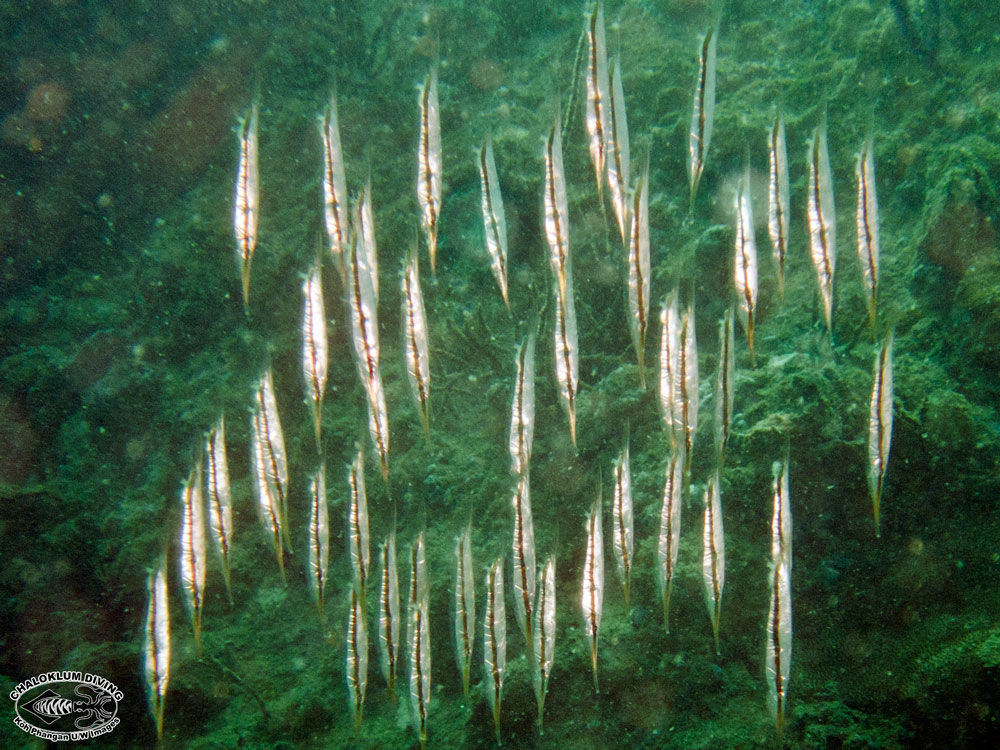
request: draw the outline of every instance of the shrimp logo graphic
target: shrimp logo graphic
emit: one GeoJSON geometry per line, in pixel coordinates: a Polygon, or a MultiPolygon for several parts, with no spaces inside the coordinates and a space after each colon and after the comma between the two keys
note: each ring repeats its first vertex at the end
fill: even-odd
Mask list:
{"type": "Polygon", "coordinates": [[[61,671],[45,673],[18,684],[9,696],[15,703],[15,724],[22,730],[39,738],[54,741],[77,741],[90,739],[110,733],[119,723],[118,706],[124,695],[114,684],[102,677],[83,672],[61,671]]]}

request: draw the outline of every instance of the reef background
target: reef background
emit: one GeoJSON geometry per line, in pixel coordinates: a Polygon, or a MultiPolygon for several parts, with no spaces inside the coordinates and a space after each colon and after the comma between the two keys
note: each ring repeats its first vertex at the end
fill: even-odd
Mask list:
{"type": "MultiPolygon", "coordinates": [[[[538,558],[558,554],[558,636],[542,743],[554,747],[773,747],[762,669],[771,464],[790,443],[794,541],[794,649],[787,742],[811,748],[979,746],[1000,735],[1000,471],[1000,264],[995,226],[1000,210],[1000,21],[991,2],[912,4],[912,26],[926,50],[916,55],[893,2],[728,2],[721,20],[715,125],[704,178],[689,221],[685,159],[698,37],[721,9],[697,0],[606,4],[609,56],[620,48],[634,165],[650,150],[654,306],[675,285],[695,288],[703,408],[692,474],[697,485],[710,472],[717,322],[731,297],[730,188],[748,153],[753,171],[766,174],[765,135],[779,101],[787,119],[793,217],[787,293],[779,305],[764,224],[758,229],[762,285],[756,368],[738,332],[736,418],[721,487],[727,549],[721,657],[715,658],[701,588],[699,502],[687,504],[668,637],[652,575],[666,450],[654,387],[640,391],[625,318],[624,261],[598,203],[579,109],[564,142],[581,355],[578,456],[574,454],[552,379],[548,271],[541,225],[542,138],[569,97],[582,3],[327,3],[308,0],[48,2],[1,6],[0,203],[1,370],[0,688],[55,668],[102,674],[123,689],[122,725],[98,744],[125,748],[155,744],[139,670],[146,573],[165,549],[170,559],[174,645],[165,746],[353,746],[344,676],[346,467],[357,441],[368,447],[365,414],[332,268],[326,285],[332,371],[323,414],[333,550],[327,626],[316,619],[297,553],[285,588],[258,522],[248,479],[247,414],[258,372],[272,361],[292,470],[290,516],[296,550],[303,549],[307,477],[317,464],[299,370],[300,277],[323,241],[316,118],[336,82],[351,192],[372,174],[383,293],[380,324],[391,431],[389,488],[368,470],[373,545],[387,534],[397,509],[401,581],[409,542],[426,527],[432,594],[431,747],[489,747],[495,742],[484,694],[464,700],[450,633],[454,539],[471,517],[476,569],[509,552],[511,525],[506,443],[515,347],[541,314],[532,492],[538,558]],[[433,61],[439,60],[446,189],[436,282],[421,265],[431,325],[432,439],[425,444],[400,361],[397,275],[418,219],[414,193],[418,86],[433,61]],[[205,618],[206,661],[197,660],[175,573],[179,487],[219,411],[225,409],[236,512],[232,610],[212,560],[205,618]],[[874,537],[865,473],[872,353],[853,241],[853,155],[868,134],[875,137],[883,258],[880,326],[896,329],[896,416],[880,540],[874,537]],[[602,478],[608,513],[610,466],[630,428],[638,546],[630,616],[610,558],[599,654],[601,694],[594,696],[578,601],[585,518],[602,478]],[[818,319],[805,233],[805,141],[827,112],[838,212],[837,302],[833,345],[818,319]],[[249,321],[242,312],[231,225],[236,118],[257,94],[261,104],[261,240],[254,260],[249,321]],[[484,254],[474,152],[492,130],[510,231],[512,317],[503,308],[484,254]]],[[[519,631],[509,622],[509,670],[501,718],[506,747],[535,746],[535,703],[519,631]]],[[[386,696],[372,646],[362,747],[413,745],[386,696]]],[[[6,718],[0,724],[3,747],[32,746],[6,718]]]]}

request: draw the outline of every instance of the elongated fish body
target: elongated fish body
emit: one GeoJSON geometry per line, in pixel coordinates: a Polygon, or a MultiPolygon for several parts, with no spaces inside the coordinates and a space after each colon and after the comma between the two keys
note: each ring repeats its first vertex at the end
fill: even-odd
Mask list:
{"type": "Polygon", "coordinates": [[[258,105],[254,103],[248,116],[240,119],[238,126],[239,152],[234,204],[234,231],[237,259],[240,269],[244,306],[248,308],[249,302],[249,288],[251,264],[258,240],[259,202],[258,129],[258,105]]]}
{"type": "Polygon", "coordinates": [[[469,691],[472,654],[475,635],[475,596],[471,546],[471,523],[463,532],[457,543],[455,552],[456,564],[455,597],[455,635],[457,660],[462,676],[464,694],[468,695],[469,691]]]}
{"type": "Polygon", "coordinates": [[[734,330],[732,310],[727,309],[719,327],[719,341],[720,349],[715,397],[715,427],[717,463],[721,467],[724,461],[731,427],[734,404],[735,365],[734,360],[734,330]]]}
{"type": "Polygon", "coordinates": [[[204,513],[202,494],[202,468],[200,462],[192,469],[182,488],[181,495],[180,572],[180,577],[187,607],[191,616],[195,640],[199,653],[201,652],[201,630],[206,578],[206,547],[204,513]]]}
{"type": "Polygon", "coordinates": [[[348,302],[351,324],[351,338],[360,379],[365,391],[368,403],[369,431],[373,443],[379,456],[383,478],[388,479],[388,451],[389,443],[388,420],[379,362],[380,350],[376,315],[377,307],[377,297],[373,284],[378,275],[370,268],[375,258],[366,251],[363,240],[365,220],[362,200],[356,213],[355,238],[350,249],[347,266],[348,276],[348,302]]]}
{"type": "Polygon", "coordinates": [[[319,121],[319,127],[322,143],[324,161],[323,178],[324,219],[328,240],[328,248],[342,281],[346,283],[345,261],[344,257],[348,247],[349,222],[350,223],[343,153],[341,144],[336,96],[332,93],[329,103],[319,121]]]}
{"type": "Polygon", "coordinates": [[[427,236],[429,256],[432,273],[436,273],[436,257],[439,219],[442,201],[442,155],[437,77],[437,70],[434,66],[427,77],[419,96],[420,114],[420,139],[418,149],[418,163],[417,192],[421,213],[422,224],[427,236]]]}
{"type": "Polygon", "coordinates": [[[288,479],[288,468],[283,436],[278,415],[273,385],[273,377],[270,368],[262,375],[255,397],[255,405],[251,418],[251,454],[255,491],[259,513],[269,538],[273,543],[283,580],[285,576],[284,567],[285,509],[288,479]]]}
{"type": "Polygon", "coordinates": [[[685,482],[689,482],[693,443],[697,430],[699,406],[699,381],[694,306],[692,299],[681,320],[681,326],[678,351],[678,365],[675,371],[676,376],[675,391],[679,395],[681,422],[683,428],[684,456],[685,463],[684,468],[685,482]]]}
{"type": "Polygon", "coordinates": [[[585,111],[587,132],[589,136],[589,151],[595,174],[599,194],[603,194],[603,185],[605,177],[608,141],[608,110],[610,102],[603,8],[603,3],[598,1],[587,23],[586,32],[588,47],[588,53],[586,75],[586,106],[585,111]]]}
{"type": "Polygon", "coordinates": [[[269,479],[278,490],[277,495],[280,501],[281,518],[283,525],[283,537],[287,548],[291,548],[287,535],[287,529],[284,524],[287,519],[287,500],[289,476],[287,454],[279,418],[272,370],[269,367],[262,377],[257,394],[257,407],[261,417],[262,434],[267,438],[266,446],[269,463],[268,467],[269,479]]]}
{"type": "Polygon", "coordinates": [[[684,444],[683,411],[680,386],[681,342],[681,319],[678,311],[677,294],[676,290],[664,301],[660,314],[661,331],[659,365],[659,397],[661,410],[672,451],[683,450],[684,444]]]}
{"type": "Polygon", "coordinates": [[[562,160],[560,132],[558,118],[547,140],[545,152],[545,193],[544,198],[546,235],[550,250],[550,264],[554,279],[555,314],[554,337],[555,369],[561,404],[568,417],[572,443],[576,445],[576,428],[575,405],[579,382],[579,355],[577,343],[577,330],[569,247],[567,194],[562,160]]]}
{"type": "Polygon", "coordinates": [[[650,285],[650,248],[648,206],[648,191],[649,165],[647,156],[646,166],[635,190],[629,226],[627,247],[628,251],[628,282],[629,324],[631,336],[636,353],[641,388],[645,389],[645,344],[648,325],[650,285]]]}
{"type": "Polygon", "coordinates": [[[356,242],[360,241],[360,269],[368,275],[372,292],[373,308],[377,308],[379,297],[379,285],[377,247],[374,226],[374,215],[370,176],[359,197],[354,216],[354,231],[356,242]]]}
{"type": "Polygon", "coordinates": [[[748,346],[752,357],[754,342],[754,329],[756,314],[758,290],[758,264],[750,192],[750,183],[749,165],[742,176],[734,203],[736,222],[736,232],[734,270],[734,280],[740,318],[747,336],[748,346]]]}
{"type": "Polygon", "coordinates": [[[765,668],[768,686],[770,710],[775,719],[777,730],[780,736],[785,717],[792,651],[791,577],[792,561],[791,511],[788,486],[788,457],[782,462],[775,462],[773,469],[773,509],[771,526],[772,536],[772,559],[769,571],[770,604],[766,626],[765,668]]]}
{"type": "Polygon", "coordinates": [[[546,141],[544,156],[545,169],[544,192],[544,222],[546,239],[550,251],[549,256],[551,270],[561,297],[565,297],[568,280],[570,258],[568,216],[568,198],[563,163],[561,138],[558,117],[546,141]]]}
{"type": "Polygon", "coordinates": [[[418,411],[425,434],[429,438],[429,397],[430,381],[428,328],[419,276],[419,262],[416,248],[412,248],[402,279],[402,315],[404,323],[404,344],[408,382],[418,411]]]}
{"type": "Polygon", "coordinates": [[[577,325],[571,278],[567,288],[567,294],[564,300],[558,300],[555,309],[555,321],[554,330],[555,344],[556,378],[559,388],[560,401],[569,421],[571,442],[576,446],[576,400],[579,384],[579,358],[577,325]]]}
{"type": "Polygon", "coordinates": [[[706,602],[710,616],[717,655],[720,654],[719,633],[719,624],[721,601],[725,578],[725,548],[719,484],[719,473],[717,469],[714,476],[709,479],[704,498],[705,509],[704,513],[702,570],[706,602]]]}
{"type": "Polygon", "coordinates": [[[597,672],[597,642],[603,607],[604,577],[604,563],[600,497],[598,497],[587,521],[587,543],[585,561],[582,579],[582,607],[586,632],[591,652],[595,692],[599,692],[597,672]]]}
{"type": "Polygon", "coordinates": [[[170,675],[170,655],[171,651],[169,605],[166,564],[162,561],[156,571],[150,573],[148,581],[148,607],[144,630],[143,669],[150,711],[154,719],[158,739],[162,739],[165,701],[170,675]]]}
{"type": "Polygon", "coordinates": [[[509,441],[512,474],[517,477],[527,473],[529,468],[532,448],[535,411],[534,395],[535,335],[531,334],[521,343],[516,356],[516,373],[511,415],[511,423],[509,441]]]}
{"type": "Polygon", "coordinates": [[[416,722],[421,748],[425,748],[427,741],[427,723],[431,683],[429,603],[429,591],[418,586],[419,595],[417,601],[411,605],[409,614],[410,678],[410,695],[412,709],[416,722]]]}
{"type": "Polygon", "coordinates": [[[716,29],[710,28],[700,42],[698,76],[695,88],[692,118],[688,142],[688,165],[691,200],[692,204],[703,172],[712,132],[714,114],[716,78],[716,29]]]}
{"type": "Polygon", "coordinates": [[[506,668],[506,624],[503,576],[503,559],[497,559],[490,568],[486,577],[486,608],[484,620],[484,670],[486,674],[487,694],[492,711],[498,743],[500,742],[500,710],[502,689],[506,668]]]}
{"type": "Polygon", "coordinates": [[[426,567],[426,553],[423,531],[418,536],[411,548],[411,575],[408,592],[408,607],[412,608],[418,604],[421,597],[429,591],[426,567]]]}
{"type": "Polygon", "coordinates": [[[512,499],[514,522],[512,548],[513,568],[514,608],[515,616],[530,649],[532,641],[532,615],[535,597],[535,579],[536,557],[534,532],[532,518],[528,471],[519,476],[512,499]]]}
{"type": "Polygon", "coordinates": [[[772,484],[773,506],[771,528],[771,552],[773,561],[783,561],[790,572],[792,560],[792,519],[789,488],[789,460],[787,454],[781,462],[775,462],[772,466],[772,484]]]}
{"type": "MultiPolygon", "coordinates": [[[[413,609],[419,604],[421,597],[429,592],[426,567],[426,552],[423,532],[421,532],[413,544],[410,551],[411,572],[409,584],[407,591],[407,626],[411,627],[413,620],[413,609]]],[[[412,645],[412,632],[408,631],[406,637],[407,645],[412,645]]]]}
{"type": "Polygon", "coordinates": [[[491,136],[488,134],[479,154],[479,169],[481,181],[481,199],[486,245],[491,264],[491,268],[506,306],[510,309],[507,272],[508,238],[503,202],[496,168],[491,136]]]}
{"type": "Polygon", "coordinates": [[[395,684],[399,669],[400,611],[395,534],[394,531],[380,547],[381,568],[378,625],[381,668],[393,703],[396,702],[395,684]]]}
{"type": "Polygon", "coordinates": [[[886,470],[889,457],[892,429],[893,413],[893,347],[894,335],[890,332],[877,353],[874,368],[874,382],[870,406],[868,452],[868,482],[873,505],[876,536],[880,536],[880,508],[886,470]]]}
{"type": "Polygon", "coordinates": [[[828,150],[826,124],[817,127],[809,148],[808,223],[811,259],[816,270],[825,321],[828,329],[832,331],[832,317],[834,297],[834,276],[836,261],[836,224],[832,176],[828,150]]]}
{"type": "Polygon", "coordinates": [[[323,617],[324,599],[328,579],[329,557],[329,524],[324,461],[320,465],[310,481],[310,511],[308,531],[308,566],[310,583],[320,616],[323,617]]]}
{"type": "Polygon", "coordinates": [[[368,391],[368,410],[369,432],[378,454],[381,472],[384,481],[388,482],[388,460],[389,438],[387,409],[380,371],[376,369],[376,376],[370,384],[368,391]]]}
{"type": "Polygon", "coordinates": [[[634,538],[634,526],[629,447],[627,440],[626,444],[614,467],[613,476],[614,485],[613,502],[613,546],[618,576],[623,586],[627,610],[629,608],[630,594],[630,582],[633,559],[634,538]]]}
{"type": "Polygon", "coordinates": [[[789,181],[787,147],[783,114],[779,110],[769,134],[768,147],[769,156],[768,227],[774,261],[777,271],[777,278],[780,297],[784,297],[784,285],[788,243],[789,221],[789,181]]]}
{"type": "Polygon", "coordinates": [[[534,660],[533,681],[538,709],[538,726],[541,734],[545,698],[554,660],[556,614],[555,601],[555,556],[549,556],[540,575],[533,630],[533,650],[534,660]]]}
{"type": "Polygon", "coordinates": [[[611,86],[610,106],[607,111],[607,142],[605,150],[607,155],[607,174],[613,207],[615,212],[623,244],[628,247],[628,237],[630,222],[628,191],[630,180],[630,147],[621,71],[620,54],[614,61],[611,86]]]}
{"type": "Polygon", "coordinates": [[[369,519],[364,474],[364,463],[363,452],[359,450],[349,469],[348,475],[349,495],[348,518],[348,542],[352,576],[352,584],[363,605],[366,599],[367,580],[370,560],[370,548],[369,519]]]}
{"type": "Polygon", "coordinates": [[[205,478],[209,523],[219,554],[228,597],[232,604],[230,561],[233,531],[232,498],[225,438],[225,424],[224,415],[220,415],[219,420],[210,431],[205,443],[205,457],[206,465],[205,478]]]}
{"type": "Polygon", "coordinates": [[[346,676],[350,706],[354,720],[355,730],[359,730],[362,721],[367,682],[368,660],[368,644],[366,618],[362,598],[352,585],[346,635],[346,676]]]}
{"type": "Polygon", "coordinates": [[[684,462],[682,450],[672,450],[667,464],[660,518],[657,551],[658,557],[657,578],[663,606],[665,628],[669,634],[669,608],[674,578],[676,574],[679,549],[681,514],[684,487],[683,468],[684,462]]]}
{"type": "Polygon", "coordinates": [[[856,218],[859,260],[863,278],[864,290],[869,311],[869,319],[873,330],[875,325],[879,271],[879,227],[873,147],[872,139],[868,139],[858,155],[856,165],[856,176],[858,197],[856,218]]]}
{"type": "Polygon", "coordinates": [[[303,283],[302,365],[307,399],[312,407],[317,452],[321,450],[321,431],[322,407],[328,372],[328,339],[323,295],[321,265],[317,262],[310,270],[303,283]]]}

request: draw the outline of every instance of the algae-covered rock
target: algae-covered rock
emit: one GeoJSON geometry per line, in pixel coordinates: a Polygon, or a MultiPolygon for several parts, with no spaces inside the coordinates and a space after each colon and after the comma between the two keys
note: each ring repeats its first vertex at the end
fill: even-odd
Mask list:
{"type": "MultiPolygon", "coordinates": [[[[416,745],[405,666],[392,703],[377,666],[375,567],[368,590],[369,675],[363,726],[357,736],[350,718],[345,656],[350,568],[346,553],[347,466],[359,447],[372,451],[341,280],[326,250],[318,114],[336,91],[351,206],[370,175],[381,285],[377,316],[390,437],[388,481],[367,466],[372,543],[396,532],[405,612],[411,543],[423,531],[427,545],[432,671],[429,747],[494,747],[496,740],[482,685],[481,638],[474,644],[473,693],[465,697],[453,652],[454,537],[470,522],[478,595],[486,562],[511,556],[513,478],[507,446],[516,347],[536,332],[536,425],[530,484],[538,559],[557,558],[557,640],[542,737],[538,734],[530,649],[510,622],[500,738],[505,747],[774,747],[776,735],[762,666],[769,596],[771,464],[789,452],[793,535],[793,657],[785,745],[840,748],[983,746],[997,733],[1000,493],[1000,263],[995,225],[1000,218],[1000,72],[989,3],[727,3],[604,3],[608,55],[620,58],[634,169],[649,153],[652,293],[643,391],[628,330],[625,251],[588,157],[584,101],[586,4],[250,2],[164,5],[122,1],[112,10],[61,2],[0,9],[8,27],[0,137],[7,148],[0,186],[0,324],[0,496],[3,685],[55,668],[85,668],[119,683],[128,697],[109,745],[153,745],[140,661],[148,568],[167,560],[174,646],[164,745],[209,747],[398,747],[416,745]],[[754,174],[761,297],[754,355],[738,336],[732,432],[720,478],[727,559],[718,655],[704,600],[702,494],[717,465],[713,419],[719,320],[733,301],[732,175],[754,174]],[[397,274],[414,242],[424,259],[415,192],[420,83],[435,65],[440,79],[444,198],[437,274],[423,273],[431,352],[430,434],[426,438],[406,387],[397,274]],[[676,288],[683,309],[692,302],[699,352],[699,418],[684,499],[668,634],[658,584],[660,516],[670,449],[659,393],[659,305],[676,288]],[[220,413],[225,413],[234,502],[233,603],[227,602],[217,559],[209,557],[202,656],[195,649],[177,575],[180,488],[220,413]],[[543,139],[561,115],[580,356],[576,446],[555,385],[552,286],[543,225],[543,139]],[[626,607],[606,538],[607,576],[595,692],[580,605],[585,516],[598,496],[610,515],[611,463],[630,439],[636,528],[630,607],[626,607]],[[248,411],[260,372],[272,367],[290,466],[286,583],[257,516],[248,411]],[[839,235],[832,331],[823,326],[806,230],[809,138],[827,122],[839,235]],[[241,306],[232,225],[237,142],[230,129],[254,100],[260,105],[261,223],[247,312],[241,306]],[[303,396],[300,280],[317,254],[323,259],[331,360],[319,447],[303,396]],[[894,429],[878,539],[866,480],[874,352],[890,328],[896,336],[894,429]],[[865,138],[874,138],[882,243],[879,311],[868,325],[856,250],[854,159],[865,138]],[[785,296],[779,297],[766,225],[767,134],[779,109],[786,120],[792,196],[785,296]],[[497,293],[484,247],[477,153],[492,134],[510,238],[510,310],[497,293]],[[700,34],[719,24],[715,125],[700,192],[691,200],[687,166],[700,34]],[[308,477],[326,459],[332,556],[325,619],[318,617],[307,589],[308,477]]],[[[8,724],[0,744],[16,748],[27,736],[8,724]]]]}

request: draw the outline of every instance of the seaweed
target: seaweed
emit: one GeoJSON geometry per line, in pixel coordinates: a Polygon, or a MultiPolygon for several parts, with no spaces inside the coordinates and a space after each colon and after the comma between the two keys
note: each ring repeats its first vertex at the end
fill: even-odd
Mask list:
{"type": "Polygon", "coordinates": [[[889,0],[897,24],[905,42],[925,65],[935,72],[940,72],[941,68],[938,59],[940,35],[941,10],[938,0],[926,0],[926,15],[928,19],[925,25],[926,35],[921,35],[917,28],[907,0],[889,0]]]}

